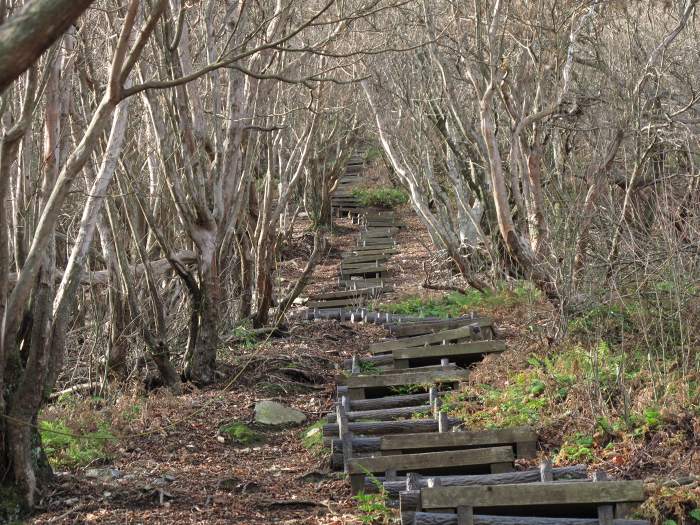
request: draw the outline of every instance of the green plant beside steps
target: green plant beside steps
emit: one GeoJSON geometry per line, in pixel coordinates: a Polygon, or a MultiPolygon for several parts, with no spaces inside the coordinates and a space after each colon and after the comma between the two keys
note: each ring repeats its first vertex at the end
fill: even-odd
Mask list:
{"type": "Polygon", "coordinates": [[[408,194],[401,190],[393,188],[355,188],[352,192],[353,197],[357,199],[360,205],[364,207],[376,207],[390,209],[408,203],[408,194]]]}

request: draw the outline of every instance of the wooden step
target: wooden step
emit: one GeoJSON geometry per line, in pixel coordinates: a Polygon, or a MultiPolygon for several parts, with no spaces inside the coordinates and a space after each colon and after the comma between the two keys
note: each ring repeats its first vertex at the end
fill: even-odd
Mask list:
{"type": "Polygon", "coordinates": [[[363,279],[357,279],[353,280],[349,279],[339,279],[339,286],[343,287],[347,289],[361,288],[365,288],[371,286],[382,286],[391,285],[391,280],[386,278],[365,278],[363,279]]]}
{"type": "Polygon", "coordinates": [[[312,309],[322,309],[335,308],[345,306],[362,306],[368,299],[364,296],[356,296],[342,299],[332,299],[317,301],[308,301],[306,304],[307,308],[312,309]]]}
{"type": "Polygon", "coordinates": [[[357,256],[382,255],[392,255],[398,253],[398,251],[395,247],[389,248],[363,247],[354,247],[351,251],[341,254],[341,258],[349,258],[357,256]]]}
{"type": "Polygon", "coordinates": [[[381,266],[385,266],[388,259],[388,256],[379,255],[375,255],[373,260],[372,257],[365,257],[370,260],[364,261],[357,261],[353,259],[343,259],[340,263],[340,268],[345,268],[355,266],[359,267],[366,266],[373,267],[381,266]]]}
{"type": "Polygon", "coordinates": [[[435,333],[376,343],[370,345],[368,351],[373,354],[391,352],[396,349],[406,348],[425,345],[441,344],[449,342],[457,342],[467,340],[482,340],[482,334],[479,322],[453,329],[440,331],[435,333]]]}
{"type": "Polygon", "coordinates": [[[376,279],[380,279],[388,277],[387,268],[386,266],[360,266],[362,267],[348,268],[342,268],[340,274],[340,280],[346,280],[354,276],[367,276],[376,279]]]}
{"type": "Polygon", "coordinates": [[[348,256],[342,259],[341,264],[364,263],[385,262],[389,260],[391,256],[390,254],[378,254],[374,255],[370,255],[348,256]]]}
{"type": "Polygon", "coordinates": [[[359,297],[363,296],[368,297],[373,297],[378,296],[385,292],[393,291],[393,289],[385,287],[386,288],[378,287],[371,287],[367,288],[355,290],[344,290],[314,294],[309,297],[309,300],[318,300],[337,299],[359,297]]]}
{"type": "Polygon", "coordinates": [[[364,478],[366,473],[375,474],[395,473],[408,471],[418,473],[450,468],[461,468],[478,473],[489,472],[493,474],[513,471],[513,450],[509,447],[490,447],[476,449],[410,454],[351,459],[348,465],[353,495],[364,489],[364,478]]]}
{"type": "MultiPolygon", "coordinates": [[[[390,421],[400,419],[409,418],[415,415],[419,415],[423,416],[430,415],[432,408],[427,403],[422,405],[401,407],[359,411],[353,411],[347,412],[348,421],[390,421]]],[[[336,413],[329,413],[324,418],[328,423],[332,423],[336,422],[337,417],[336,413]]]]}
{"type": "Polygon", "coordinates": [[[421,489],[419,507],[425,511],[453,509],[456,514],[458,509],[466,509],[471,513],[495,513],[519,516],[525,515],[536,516],[546,516],[556,512],[557,517],[578,518],[590,517],[590,513],[611,512],[610,517],[625,518],[634,506],[645,500],[642,481],[620,481],[576,482],[564,482],[543,482],[537,483],[483,486],[439,487],[421,489]]]}
{"type": "Polygon", "coordinates": [[[429,320],[406,323],[392,323],[386,327],[390,334],[398,338],[422,335],[469,325],[478,325],[481,329],[492,328],[492,320],[485,317],[466,316],[457,318],[450,318],[439,320],[429,320]]]}
{"type": "Polygon", "coordinates": [[[486,355],[492,353],[500,353],[506,350],[505,342],[497,340],[477,341],[453,344],[420,346],[392,350],[393,363],[394,369],[404,369],[440,363],[442,359],[447,358],[452,362],[458,362],[464,366],[481,360],[486,355]]]}
{"type": "Polygon", "coordinates": [[[536,453],[537,434],[531,427],[511,427],[502,429],[473,431],[467,431],[418,435],[387,436],[382,439],[380,449],[383,455],[390,455],[407,451],[417,451],[423,449],[430,449],[439,450],[443,449],[491,446],[509,446],[514,449],[518,458],[522,459],[535,457],[536,453]]]}
{"type": "MultiPolygon", "coordinates": [[[[409,419],[407,420],[376,422],[352,422],[348,423],[348,430],[355,436],[378,436],[390,434],[398,434],[431,433],[439,431],[439,422],[435,419],[409,419]]],[[[323,436],[331,438],[338,436],[338,424],[327,424],[322,426],[323,436]]],[[[454,418],[448,418],[447,423],[449,427],[459,424],[461,420],[454,418]]]]}
{"type": "MultiPolygon", "coordinates": [[[[472,524],[477,525],[599,525],[603,523],[597,518],[574,518],[517,516],[498,516],[477,514],[472,516],[472,524]]],[[[430,513],[426,512],[416,512],[406,521],[401,520],[403,525],[461,525],[470,522],[466,521],[459,521],[458,515],[441,512],[430,513]]],[[[615,518],[608,522],[611,525],[650,525],[650,521],[635,519],[619,519],[615,518]]]]}
{"type": "MultiPolygon", "coordinates": [[[[514,427],[505,429],[463,432],[454,432],[390,435],[383,436],[374,442],[362,443],[361,452],[373,455],[389,456],[406,453],[419,453],[427,451],[431,452],[449,450],[490,447],[495,446],[507,446],[511,448],[519,459],[527,459],[535,457],[537,452],[536,447],[537,435],[530,427],[514,427]]],[[[341,440],[333,440],[332,445],[331,463],[334,468],[343,467],[342,444],[341,440]]],[[[347,414],[368,414],[382,411],[364,411],[362,412],[350,412],[347,414]]],[[[539,470],[538,478],[530,481],[539,481],[539,470]]],[[[326,419],[331,422],[336,419],[326,419]]],[[[355,441],[352,444],[354,452],[355,441]]],[[[428,405],[423,406],[428,409],[428,405]]]]}
{"type": "Polygon", "coordinates": [[[339,385],[347,386],[349,399],[354,400],[375,397],[369,394],[378,391],[384,391],[398,387],[405,387],[425,390],[424,385],[447,384],[456,384],[467,379],[470,375],[468,370],[457,369],[453,370],[408,371],[398,374],[372,375],[357,375],[339,379],[339,385]]]}
{"type": "Polygon", "coordinates": [[[390,237],[397,233],[398,229],[396,228],[373,227],[365,230],[360,233],[363,238],[378,237],[390,237]]]}
{"type": "MultiPolygon", "coordinates": [[[[418,476],[414,479],[416,504],[420,494],[420,489],[427,487],[431,484],[435,486],[456,486],[493,485],[521,483],[536,483],[542,481],[542,465],[540,468],[499,474],[473,475],[418,476]]],[[[587,465],[574,465],[570,466],[550,468],[553,481],[576,480],[586,480],[588,473],[587,465]]],[[[383,480],[382,485],[389,499],[398,499],[400,493],[407,491],[406,477],[398,477],[398,480],[383,480]]],[[[367,440],[381,440],[385,437],[378,438],[363,438],[367,440]]],[[[358,452],[363,452],[362,447],[358,442],[357,448],[358,452]]]]}

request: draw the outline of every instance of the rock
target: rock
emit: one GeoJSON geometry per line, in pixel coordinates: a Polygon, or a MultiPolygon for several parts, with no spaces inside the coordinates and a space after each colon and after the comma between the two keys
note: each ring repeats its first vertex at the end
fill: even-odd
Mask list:
{"type": "Polygon", "coordinates": [[[114,479],[117,479],[121,477],[121,473],[118,469],[110,468],[91,468],[86,471],[85,476],[88,478],[98,479],[99,480],[106,481],[114,479]]]}
{"type": "Polygon", "coordinates": [[[271,400],[264,400],[256,403],[255,408],[255,421],[262,424],[275,426],[296,425],[302,424],[306,421],[306,417],[302,412],[271,400]]]}

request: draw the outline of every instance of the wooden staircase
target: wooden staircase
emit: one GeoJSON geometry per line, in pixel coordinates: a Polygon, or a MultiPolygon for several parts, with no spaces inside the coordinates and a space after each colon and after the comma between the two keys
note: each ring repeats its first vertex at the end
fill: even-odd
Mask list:
{"type": "Polygon", "coordinates": [[[490,319],[473,315],[448,319],[410,317],[371,311],[371,302],[391,289],[391,256],[401,250],[393,238],[400,227],[392,211],[362,210],[347,193],[361,173],[361,163],[354,158],[333,201],[337,212],[353,214],[363,227],[354,249],[342,255],[338,284],[339,290],[310,298],[306,318],[382,324],[392,338],[370,344],[366,353],[345,361],[343,374],[337,377],[337,410],[327,415],[323,431],[324,439],[331,448],[331,467],[347,473],[353,493],[374,491],[379,483],[392,506],[399,507],[403,525],[648,525],[648,521],[628,519],[635,507],[645,499],[640,481],[610,481],[602,471],[588,477],[585,465],[554,468],[545,460],[538,469],[516,470],[515,459],[533,459],[537,454],[537,435],[531,427],[518,427],[478,431],[462,430],[461,420],[449,417],[442,407],[445,397],[459,390],[461,383],[469,378],[469,367],[489,355],[507,351],[490,319]]]}

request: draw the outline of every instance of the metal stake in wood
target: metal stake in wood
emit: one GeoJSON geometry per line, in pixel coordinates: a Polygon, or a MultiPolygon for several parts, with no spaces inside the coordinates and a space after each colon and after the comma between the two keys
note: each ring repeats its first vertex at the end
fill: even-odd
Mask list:
{"type": "Polygon", "coordinates": [[[349,474],[349,461],[352,457],[352,434],[349,430],[349,424],[347,416],[346,408],[349,404],[349,400],[347,397],[343,396],[337,406],[337,417],[339,434],[343,447],[343,457],[344,471],[349,474]]]}
{"type": "Polygon", "coordinates": [[[440,487],[442,484],[441,479],[438,477],[432,477],[427,480],[427,487],[429,488],[433,488],[440,487]]]}
{"type": "Polygon", "coordinates": [[[441,433],[450,431],[450,425],[448,415],[444,412],[440,411],[438,414],[438,431],[441,433]]]}
{"type": "Polygon", "coordinates": [[[540,464],[540,474],[542,482],[550,482],[554,481],[553,476],[552,462],[549,458],[545,460],[540,464]]]}
{"type": "Polygon", "coordinates": [[[435,419],[438,419],[440,412],[441,414],[440,410],[442,405],[442,400],[441,398],[436,396],[433,400],[432,403],[432,407],[433,415],[435,419]]]}
{"type": "Polygon", "coordinates": [[[457,525],[474,525],[474,520],[473,507],[458,506],[457,509],[457,525]]]}
{"type": "Polygon", "coordinates": [[[413,472],[409,472],[406,476],[406,491],[413,491],[420,490],[420,486],[421,474],[413,472]]]}
{"type": "MultiPolygon", "coordinates": [[[[614,505],[599,505],[597,509],[598,515],[598,520],[600,525],[613,525],[614,521],[614,505]]],[[[593,482],[603,482],[608,481],[608,477],[605,471],[600,470],[593,473],[593,482]]]]}
{"type": "Polygon", "coordinates": [[[360,366],[359,361],[356,355],[352,357],[352,361],[351,372],[354,376],[360,374],[361,370],[360,366]]]}

